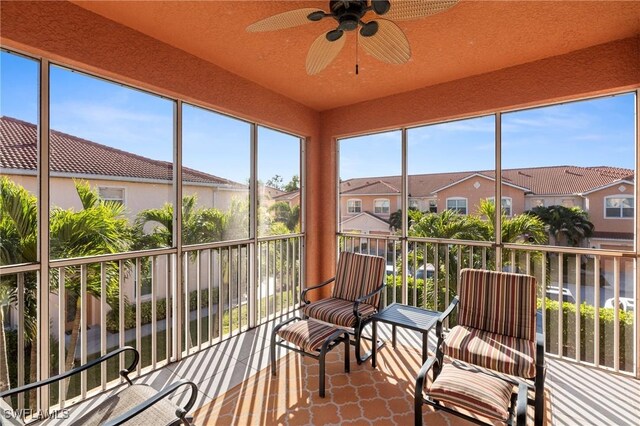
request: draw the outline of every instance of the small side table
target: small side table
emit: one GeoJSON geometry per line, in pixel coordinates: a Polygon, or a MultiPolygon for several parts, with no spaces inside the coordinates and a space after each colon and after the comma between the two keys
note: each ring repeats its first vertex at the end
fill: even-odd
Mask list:
{"type": "MultiPolygon", "coordinates": [[[[426,362],[428,355],[428,334],[435,324],[441,313],[439,312],[401,304],[394,303],[372,317],[372,341],[377,342],[377,323],[380,322],[392,325],[392,344],[395,349],[396,345],[396,326],[420,332],[423,336],[422,349],[422,362],[426,362]]],[[[372,366],[376,368],[377,345],[373,345],[372,354],[372,366]]]]}

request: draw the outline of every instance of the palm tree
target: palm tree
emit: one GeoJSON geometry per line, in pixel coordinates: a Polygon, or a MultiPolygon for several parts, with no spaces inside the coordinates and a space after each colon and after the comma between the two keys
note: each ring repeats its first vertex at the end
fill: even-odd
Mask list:
{"type": "MultiPolygon", "coordinates": [[[[398,209],[398,210],[392,213],[389,218],[389,229],[392,230],[399,231],[402,226],[402,209],[398,209]]],[[[414,207],[410,207],[408,211],[408,219],[409,221],[408,226],[409,228],[423,217],[424,213],[414,207]]]]}
{"type": "Polygon", "coordinates": [[[578,207],[566,207],[559,205],[545,207],[545,206],[536,207],[526,213],[530,215],[538,217],[547,227],[552,244],[557,245],[579,246],[585,240],[592,236],[594,229],[593,223],[589,221],[588,214],[578,207]]]}
{"type": "MultiPolygon", "coordinates": [[[[182,207],[182,230],[183,244],[188,245],[223,240],[229,219],[228,215],[215,208],[197,208],[197,195],[183,196],[182,207]]],[[[142,210],[138,213],[136,221],[136,231],[139,236],[138,240],[143,248],[152,248],[172,245],[174,208],[172,203],[165,203],[162,208],[142,210]],[[156,223],[151,233],[145,234],[143,229],[147,223],[156,223]]]]}
{"type": "Polygon", "coordinates": [[[487,224],[478,217],[462,215],[453,210],[445,210],[440,213],[429,213],[425,214],[409,228],[409,236],[451,239],[476,240],[487,240],[489,237],[487,224]]]}
{"type": "MultiPolygon", "coordinates": [[[[37,202],[36,197],[6,177],[1,177],[0,182],[0,265],[37,262],[37,202]]],[[[0,281],[0,391],[10,388],[9,361],[6,350],[6,339],[4,325],[4,306],[14,306],[17,302],[17,276],[4,276],[0,281]]],[[[37,307],[36,290],[37,282],[34,274],[25,274],[25,290],[23,295],[25,304],[24,330],[19,330],[24,333],[25,342],[31,345],[32,360],[35,354],[35,345],[31,344],[35,340],[37,333],[36,327],[37,307]]],[[[36,377],[36,369],[32,367],[30,375],[33,382],[36,377]]]]}
{"type": "MultiPolygon", "coordinates": [[[[538,218],[534,216],[526,214],[516,215],[512,217],[507,217],[503,209],[502,211],[501,220],[501,240],[505,243],[513,243],[522,242],[538,244],[543,244],[547,243],[547,233],[543,222],[538,218]]],[[[495,218],[496,210],[494,202],[486,199],[480,201],[478,212],[479,214],[487,218],[487,226],[490,234],[489,239],[495,239],[495,218]]]]}
{"type": "MultiPolygon", "coordinates": [[[[77,194],[84,209],[79,210],[55,208],[50,213],[50,252],[52,258],[63,258],[86,257],[103,254],[111,254],[129,251],[132,235],[124,214],[124,206],[116,202],[101,200],[96,190],[91,188],[87,181],[74,180],[77,194]]],[[[81,277],[79,267],[65,268],[65,287],[71,303],[76,303],[69,345],[65,359],[65,368],[68,372],[74,365],[77,342],[80,330],[81,277]]],[[[106,301],[113,308],[118,300],[119,289],[116,263],[106,263],[107,281],[106,301]]],[[[87,270],[87,294],[100,299],[101,295],[100,265],[88,265],[87,270]]],[[[58,283],[57,270],[53,269],[51,287],[56,290],[58,283]]]]}
{"type": "MultiPolygon", "coordinates": [[[[131,235],[124,214],[124,207],[117,203],[100,201],[97,191],[93,190],[87,182],[74,181],[77,193],[83,206],[82,211],[66,210],[55,208],[50,213],[50,257],[55,258],[83,257],[101,254],[122,252],[128,250],[131,235]]],[[[2,220],[0,222],[0,233],[2,244],[0,248],[0,256],[3,264],[12,263],[37,262],[37,199],[22,187],[7,178],[3,178],[0,182],[2,220]]],[[[65,268],[66,277],[65,284],[70,298],[76,305],[70,344],[67,352],[65,364],[67,370],[73,367],[80,322],[80,276],[78,268],[65,268]]],[[[36,280],[28,275],[25,280],[25,292],[24,296],[25,310],[25,341],[32,344],[36,334],[35,319],[37,315],[36,280]]],[[[96,266],[89,266],[87,273],[87,292],[97,298],[101,295],[99,271],[96,266]]],[[[107,302],[111,304],[118,299],[118,284],[113,265],[107,265],[107,302]]],[[[58,271],[54,269],[51,274],[51,290],[56,291],[58,283],[56,276],[58,271]]],[[[6,289],[12,287],[6,279],[1,282],[5,289],[3,293],[9,296],[8,300],[12,300],[6,289]]],[[[35,345],[31,344],[31,359],[35,358],[35,345]]],[[[36,368],[31,368],[31,379],[35,380],[36,368]]]]}

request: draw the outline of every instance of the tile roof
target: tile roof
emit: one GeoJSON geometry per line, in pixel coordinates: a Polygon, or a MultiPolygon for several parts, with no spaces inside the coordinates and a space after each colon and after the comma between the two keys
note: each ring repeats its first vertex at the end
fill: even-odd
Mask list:
{"type": "Polygon", "coordinates": [[[398,188],[401,186],[394,185],[387,181],[379,178],[372,178],[375,180],[371,181],[367,180],[364,184],[352,188],[348,188],[342,191],[343,194],[358,195],[390,194],[398,194],[401,192],[398,188]]]}
{"type": "MultiPolygon", "coordinates": [[[[576,166],[565,165],[557,166],[513,169],[503,169],[503,182],[525,188],[532,194],[552,195],[580,194],[622,180],[633,180],[634,174],[633,170],[607,166],[580,167],[576,166]]],[[[453,184],[475,174],[479,174],[491,179],[495,177],[494,170],[484,170],[480,171],[471,171],[427,174],[409,175],[409,193],[411,197],[430,197],[443,187],[453,184]]],[[[384,177],[371,177],[350,179],[341,182],[341,194],[368,194],[362,188],[383,183],[393,188],[401,188],[401,176],[386,176],[384,177]]]]}
{"type": "Polygon", "coordinates": [[[279,194],[273,197],[271,197],[275,200],[280,201],[284,200],[286,201],[290,201],[294,199],[300,195],[300,190],[294,190],[296,191],[286,192],[282,194],[279,194]]]}
{"type": "MultiPolygon", "coordinates": [[[[52,172],[73,174],[171,181],[173,177],[173,163],[151,159],[90,141],[57,131],[52,130],[50,134],[50,168],[52,172]]],[[[37,170],[37,128],[35,124],[4,116],[0,118],[0,169],[37,170]]],[[[245,188],[246,186],[233,181],[188,168],[183,167],[183,181],[205,184],[222,185],[237,188],[245,188]]]]}

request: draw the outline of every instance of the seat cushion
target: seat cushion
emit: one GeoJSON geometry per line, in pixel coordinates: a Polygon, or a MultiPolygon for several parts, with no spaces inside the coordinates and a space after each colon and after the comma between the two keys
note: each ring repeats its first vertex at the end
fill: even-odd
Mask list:
{"type": "Polygon", "coordinates": [[[531,378],[535,377],[535,343],[528,340],[486,332],[465,326],[454,326],[444,340],[443,347],[444,354],[453,358],[479,366],[518,377],[531,378]]]}
{"type": "Polygon", "coordinates": [[[336,330],[336,328],[313,320],[303,320],[294,322],[278,330],[278,335],[283,339],[301,348],[307,353],[319,352],[322,345],[336,330]]]}
{"type": "MultiPolygon", "coordinates": [[[[352,328],[356,325],[356,318],[353,312],[354,302],[332,297],[317,301],[302,307],[303,314],[309,317],[338,326],[352,328]]],[[[358,312],[365,317],[369,316],[375,313],[375,309],[372,305],[361,303],[358,308],[358,312]]]]}
{"type": "Polygon", "coordinates": [[[513,385],[501,379],[484,374],[478,371],[451,364],[445,364],[437,378],[428,389],[428,394],[431,399],[437,400],[443,403],[466,409],[477,414],[502,421],[508,420],[513,385]]]}

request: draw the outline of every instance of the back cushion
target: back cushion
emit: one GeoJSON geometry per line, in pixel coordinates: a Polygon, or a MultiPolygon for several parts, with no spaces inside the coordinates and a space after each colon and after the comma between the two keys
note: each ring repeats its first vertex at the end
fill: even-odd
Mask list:
{"type": "MultiPolygon", "coordinates": [[[[385,259],[381,257],[347,252],[342,252],[340,255],[337,268],[335,284],[333,290],[333,297],[339,298],[351,301],[355,301],[356,299],[372,292],[383,283],[385,276],[385,259]]],[[[364,302],[372,305],[377,306],[380,294],[379,294],[364,302]]]]}
{"type": "Polygon", "coordinates": [[[536,277],[519,274],[470,269],[463,269],[460,276],[459,291],[459,324],[495,333],[533,341],[536,334],[536,277]]]}

